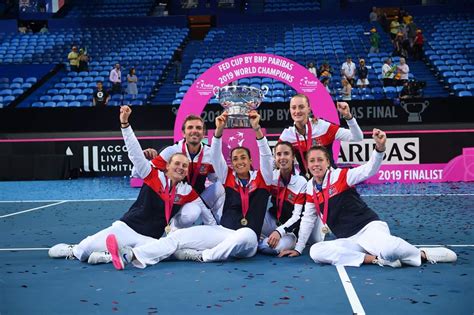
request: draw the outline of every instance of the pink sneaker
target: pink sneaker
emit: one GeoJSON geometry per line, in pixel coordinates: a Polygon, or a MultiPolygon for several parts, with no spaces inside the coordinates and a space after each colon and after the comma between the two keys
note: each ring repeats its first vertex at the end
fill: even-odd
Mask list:
{"type": "Polygon", "coordinates": [[[130,263],[133,257],[133,253],[130,247],[126,247],[120,248],[119,247],[116,237],[113,233],[107,236],[106,243],[107,248],[109,252],[112,257],[112,262],[114,266],[117,270],[123,270],[126,264],[130,263]]]}

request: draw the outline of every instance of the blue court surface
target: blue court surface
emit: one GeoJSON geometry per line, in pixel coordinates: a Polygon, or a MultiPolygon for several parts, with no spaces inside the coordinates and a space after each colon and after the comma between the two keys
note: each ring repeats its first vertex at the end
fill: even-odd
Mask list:
{"type": "Polygon", "coordinates": [[[367,202],[389,225],[393,234],[399,236],[416,245],[447,245],[459,255],[455,264],[424,264],[420,267],[406,267],[395,269],[388,267],[370,266],[340,268],[313,263],[307,254],[296,258],[280,258],[258,255],[250,259],[207,264],[184,261],[166,261],[142,270],[128,266],[124,271],[117,272],[111,264],[92,266],[75,260],[49,259],[47,249],[58,242],[75,243],[109,225],[126,211],[138,194],[138,189],[129,188],[127,178],[97,178],[65,181],[0,182],[0,314],[240,314],[464,314],[474,314],[474,237],[473,233],[474,211],[474,183],[387,185],[360,186],[359,191],[367,202]]]}

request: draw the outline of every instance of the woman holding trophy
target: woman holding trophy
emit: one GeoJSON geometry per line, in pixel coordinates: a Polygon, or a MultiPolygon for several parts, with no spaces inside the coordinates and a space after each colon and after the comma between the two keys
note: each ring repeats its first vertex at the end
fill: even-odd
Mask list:
{"type": "Polygon", "coordinates": [[[174,254],[177,259],[204,262],[224,261],[229,257],[245,258],[252,257],[257,251],[257,236],[260,235],[266,211],[272,180],[272,168],[271,150],[259,124],[260,115],[253,109],[248,114],[249,121],[256,134],[260,158],[260,170],[256,171],[251,169],[252,162],[249,149],[242,147],[236,147],[231,152],[231,162],[233,169],[227,166],[225,159],[222,153],[222,134],[229,115],[226,111],[216,119],[216,129],[211,146],[211,156],[217,157],[213,165],[219,181],[224,185],[226,198],[220,225],[212,226],[199,226],[178,230],[161,239],[152,241],[139,247],[120,247],[120,241],[113,237],[108,238],[107,246],[111,252],[116,269],[123,269],[127,263],[132,263],[135,267],[144,268],[148,265],[153,265],[174,254]]]}
{"type": "Polygon", "coordinates": [[[283,131],[278,141],[286,141],[290,142],[295,150],[300,172],[304,176],[310,176],[307,167],[307,163],[305,157],[307,151],[315,144],[321,145],[327,148],[330,153],[331,166],[335,166],[334,160],[332,156],[332,145],[335,140],[346,141],[359,141],[363,140],[363,134],[356,120],[351,114],[349,106],[346,102],[337,102],[337,109],[342,116],[347,122],[349,129],[342,128],[339,126],[316,117],[310,119],[310,114],[311,110],[308,97],[303,94],[297,94],[290,99],[290,112],[294,125],[283,130],[283,131]]]}

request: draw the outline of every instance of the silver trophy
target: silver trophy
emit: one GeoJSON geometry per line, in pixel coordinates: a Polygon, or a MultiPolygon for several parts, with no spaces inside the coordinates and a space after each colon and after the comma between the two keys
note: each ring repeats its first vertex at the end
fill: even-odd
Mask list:
{"type": "Polygon", "coordinates": [[[269,88],[266,86],[262,86],[261,89],[255,87],[245,86],[224,86],[223,88],[215,87],[213,91],[216,98],[225,110],[229,114],[226,127],[230,128],[251,127],[250,122],[247,115],[249,111],[257,109],[268,92],[269,88]]]}

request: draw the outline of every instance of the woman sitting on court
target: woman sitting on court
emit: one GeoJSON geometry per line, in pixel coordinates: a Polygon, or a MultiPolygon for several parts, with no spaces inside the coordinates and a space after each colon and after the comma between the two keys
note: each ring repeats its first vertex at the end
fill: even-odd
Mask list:
{"type": "Polygon", "coordinates": [[[259,243],[258,250],[264,254],[277,255],[282,251],[288,249],[293,249],[296,243],[297,237],[297,232],[306,197],[306,186],[307,182],[306,178],[295,173],[294,166],[294,160],[295,156],[292,144],[286,141],[278,142],[275,148],[274,158],[277,169],[273,171],[273,176],[271,194],[271,205],[266,214],[259,243]]]}
{"type": "Polygon", "coordinates": [[[331,152],[330,157],[331,165],[335,166],[332,156],[332,145],[335,140],[348,141],[363,141],[363,132],[358,125],[356,119],[352,116],[349,106],[346,102],[337,102],[337,109],[342,116],[347,122],[349,130],[319,118],[310,119],[310,114],[311,110],[308,97],[302,94],[297,94],[290,99],[290,113],[295,125],[284,129],[278,141],[287,141],[291,143],[295,149],[296,157],[299,165],[300,175],[307,176],[307,169],[305,157],[306,153],[313,144],[321,145],[328,148],[329,152],[331,152]]]}
{"type": "Polygon", "coordinates": [[[216,118],[216,129],[211,146],[211,152],[215,159],[213,166],[219,182],[223,183],[225,190],[225,201],[220,225],[212,226],[196,226],[178,230],[167,237],[152,241],[142,246],[134,247],[123,246],[121,238],[110,235],[107,240],[107,246],[113,257],[113,262],[116,269],[123,269],[126,264],[131,262],[135,267],[144,268],[148,265],[153,265],[172,255],[181,260],[193,260],[203,262],[223,261],[230,257],[245,258],[254,256],[257,251],[257,239],[261,232],[270,193],[270,186],[272,182],[272,166],[271,151],[259,125],[260,115],[255,111],[251,111],[249,115],[250,123],[256,134],[259,149],[260,165],[260,170],[256,171],[251,169],[252,162],[249,149],[242,147],[234,148],[231,152],[231,161],[233,169],[229,168],[222,153],[222,136],[224,127],[227,121],[227,112],[216,118]]]}
{"type": "Polygon", "coordinates": [[[201,214],[205,224],[216,224],[214,218],[192,187],[183,181],[186,177],[188,172],[189,160],[183,153],[177,153],[171,156],[164,172],[153,167],[145,157],[138,141],[129,123],[128,119],[131,113],[130,107],[123,105],[120,109],[120,120],[123,136],[129,157],[139,175],[144,179],[144,183],[135,202],[120,220],[115,221],[111,226],[93,235],[86,238],[76,245],[58,244],[49,249],[49,256],[53,258],[67,257],[74,258],[93,264],[112,262],[111,256],[106,250],[106,237],[110,234],[114,234],[121,238],[124,245],[133,246],[138,246],[154,239],[158,239],[165,234],[173,234],[171,220],[180,211],[180,219],[179,226],[190,227],[201,214]]]}
{"type": "Polygon", "coordinates": [[[310,255],[315,262],[346,266],[359,266],[363,264],[376,264],[383,266],[400,267],[404,264],[415,266],[420,266],[423,261],[435,262],[454,262],[458,258],[454,252],[446,248],[417,248],[399,237],[392,236],[386,222],[380,220],[377,214],[367,206],[353,186],[376,174],[381,166],[385,150],[386,136],[384,132],[378,129],[374,129],[375,150],[366,164],[350,169],[333,169],[330,165],[330,157],[327,149],[320,146],[312,147],[307,154],[308,166],[313,178],[307,182],[307,198],[304,213],[301,221],[298,241],[294,250],[288,250],[281,253],[282,255],[297,256],[301,254],[316,221],[320,221],[322,226],[321,231],[326,234],[331,231],[337,239],[319,242],[311,246],[310,255]]]}

